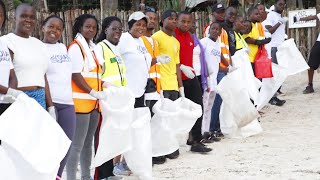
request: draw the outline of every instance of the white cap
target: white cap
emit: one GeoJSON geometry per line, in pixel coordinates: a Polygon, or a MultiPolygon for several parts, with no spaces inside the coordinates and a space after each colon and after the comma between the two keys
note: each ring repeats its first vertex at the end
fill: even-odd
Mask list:
{"type": "Polygon", "coordinates": [[[129,21],[133,20],[131,19],[138,21],[144,18],[146,18],[148,20],[147,16],[142,12],[140,11],[138,11],[133,13],[129,16],[128,22],[129,21]]]}

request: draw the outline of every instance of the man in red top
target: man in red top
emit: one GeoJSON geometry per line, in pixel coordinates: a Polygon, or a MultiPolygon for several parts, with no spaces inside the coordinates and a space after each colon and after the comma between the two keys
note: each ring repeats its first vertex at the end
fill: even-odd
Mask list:
{"type": "MultiPolygon", "coordinates": [[[[195,78],[195,73],[193,67],[193,56],[194,42],[191,35],[189,31],[192,25],[192,18],[190,13],[186,12],[180,12],[178,16],[178,20],[177,27],[175,30],[176,39],[180,42],[180,68],[182,72],[182,77],[185,95],[185,97],[198,104],[202,106],[203,102],[202,101],[202,93],[200,84],[197,78],[195,78]]],[[[209,152],[213,149],[205,147],[200,141],[202,140],[201,128],[202,126],[202,115],[196,122],[190,132],[191,137],[187,142],[187,144],[192,145],[190,151],[203,153],[204,152],[209,152]]]]}

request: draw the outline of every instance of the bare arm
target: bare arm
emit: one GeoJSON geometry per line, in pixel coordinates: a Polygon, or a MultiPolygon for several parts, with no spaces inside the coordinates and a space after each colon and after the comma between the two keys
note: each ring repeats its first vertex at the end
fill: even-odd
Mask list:
{"type": "Polygon", "coordinates": [[[14,69],[12,69],[10,70],[9,83],[9,87],[12,88],[16,89],[18,84],[17,78],[15,74],[14,69]]]}
{"type": "MultiPolygon", "coordinates": [[[[221,63],[228,67],[230,65],[228,61],[224,58],[223,54],[221,54],[221,63]]],[[[228,68],[227,68],[220,66],[219,67],[219,72],[223,72],[227,73],[228,72],[228,68]]]]}
{"type": "Polygon", "coordinates": [[[92,89],[86,82],[83,77],[80,73],[73,73],[72,75],[72,79],[78,87],[87,93],[91,93],[90,92],[92,89]]]}
{"type": "Polygon", "coordinates": [[[249,44],[256,44],[256,40],[250,37],[246,37],[248,38],[245,38],[245,41],[249,44]]]}
{"type": "Polygon", "coordinates": [[[314,16],[303,17],[305,18],[300,18],[300,21],[307,21],[319,19],[317,17],[317,15],[312,15],[314,16]]]}
{"type": "Polygon", "coordinates": [[[272,34],[279,28],[281,24],[279,22],[273,26],[267,25],[264,27],[272,34]]]}
{"type": "Polygon", "coordinates": [[[50,91],[49,86],[46,75],[44,76],[45,80],[45,96],[47,107],[49,107],[53,106],[53,104],[50,91]]]}
{"type": "Polygon", "coordinates": [[[180,67],[180,64],[177,64],[176,67],[176,71],[177,77],[178,85],[179,89],[181,87],[183,87],[182,78],[180,67]]]}

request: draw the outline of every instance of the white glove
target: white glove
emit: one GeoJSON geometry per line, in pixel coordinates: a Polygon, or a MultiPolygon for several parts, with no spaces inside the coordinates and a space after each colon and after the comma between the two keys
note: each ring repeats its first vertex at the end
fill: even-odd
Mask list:
{"type": "Polygon", "coordinates": [[[171,59],[169,55],[167,55],[163,54],[165,55],[160,55],[156,57],[157,62],[161,63],[162,64],[168,64],[169,63],[171,59]]]}
{"type": "Polygon", "coordinates": [[[10,95],[14,97],[15,98],[16,98],[20,95],[18,94],[24,93],[22,91],[10,88],[8,88],[7,95],[10,95]]]}
{"type": "Polygon", "coordinates": [[[106,99],[106,93],[102,91],[98,91],[98,92],[93,89],[92,89],[89,94],[93,97],[100,100],[106,99]]]}
{"type": "Polygon", "coordinates": [[[179,90],[180,96],[183,98],[185,98],[184,87],[180,87],[179,90]]]}
{"type": "Polygon", "coordinates": [[[282,17],[279,21],[280,24],[285,24],[288,20],[288,18],[286,17],[282,17]]]}
{"type": "Polygon", "coordinates": [[[195,76],[194,71],[193,73],[194,69],[188,66],[186,66],[182,64],[180,66],[181,71],[186,75],[184,76],[186,76],[191,79],[193,79],[195,76]]]}
{"type": "Polygon", "coordinates": [[[51,106],[47,108],[48,112],[51,116],[53,119],[57,120],[56,114],[56,110],[54,106],[51,106]]]}
{"type": "Polygon", "coordinates": [[[234,67],[230,65],[228,67],[228,73],[230,73],[238,69],[237,67],[234,67]]]}
{"type": "Polygon", "coordinates": [[[251,52],[250,48],[246,47],[244,48],[246,53],[249,54],[250,54],[250,50],[251,52]]]}
{"type": "Polygon", "coordinates": [[[104,82],[102,86],[104,88],[109,88],[112,87],[119,88],[121,87],[117,85],[109,82],[104,82]]]}

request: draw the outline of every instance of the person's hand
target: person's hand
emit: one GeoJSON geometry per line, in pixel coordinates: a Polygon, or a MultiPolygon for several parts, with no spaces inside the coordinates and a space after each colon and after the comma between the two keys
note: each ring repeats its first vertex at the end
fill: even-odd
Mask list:
{"type": "MultiPolygon", "coordinates": [[[[282,17],[279,21],[280,24],[284,24],[288,21],[288,17],[282,17]]],[[[300,20],[300,19],[299,18],[299,20],[300,20]]]]}
{"type": "Polygon", "coordinates": [[[8,88],[7,95],[9,95],[15,98],[16,98],[22,93],[24,93],[22,91],[10,88],[8,88]]]}
{"type": "Polygon", "coordinates": [[[164,55],[160,55],[156,57],[157,62],[161,63],[162,64],[168,64],[169,63],[171,59],[169,55],[162,54],[164,55]]]}
{"type": "Polygon", "coordinates": [[[51,116],[53,119],[57,120],[56,114],[56,110],[54,106],[51,106],[47,108],[48,112],[51,116]]]}
{"type": "Polygon", "coordinates": [[[89,94],[93,97],[97,99],[102,100],[106,99],[106,93],[102,91],[98,91],[98,92],[93,89],[92,89],[89,94]]]}
{"type": "Polygon", "coordinates": [[[186,75],[189,79],[193,79],[195,76],[194,71],[193,73],[194,69],[188,66],[186,66],[182,64],[180,66],[181,71],[185,74],[185,77],[186,75]]]}
{"type": "Polygon", "coordinates": [[[102,86],[104,88],[109,88],[112,87],[119,88],[121,87],[117,85],[109,82],[104,82],[102,86]]]}
{"type": "Polygon", "coordinates": [[[262,40],[257,40],[255,41],[256,45],[261,45],[268,44],[271,40],[271,38],[266,38],[262,40]]]}
{"type": "Polygon", "coordinates": [[[179,90],[180,96],[183,98],[185,98],[184,87],[180,87],[179,90]]]}

